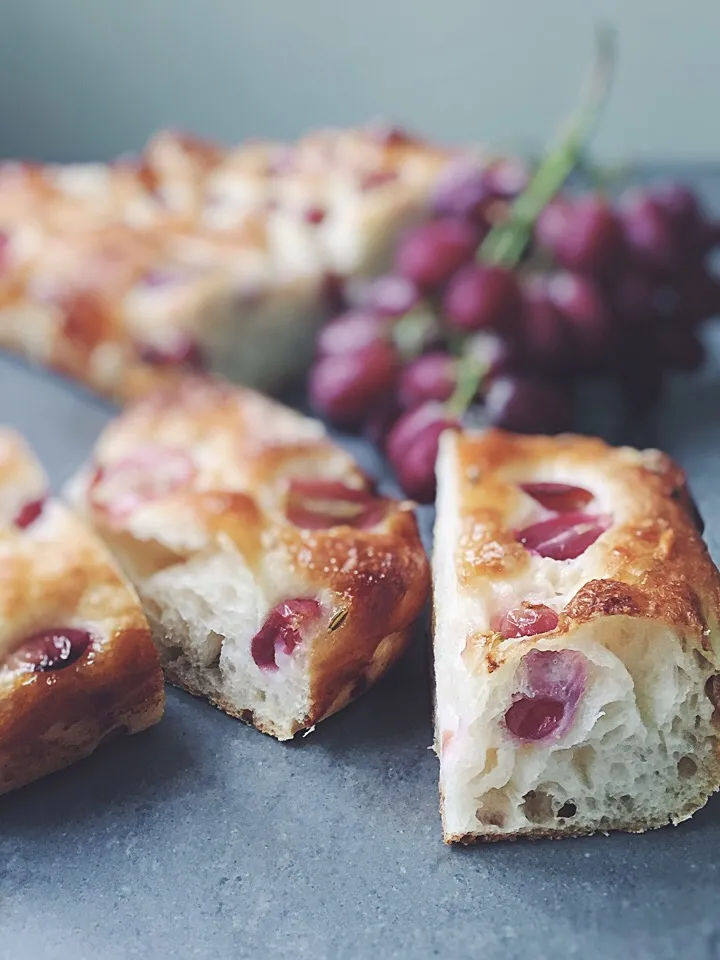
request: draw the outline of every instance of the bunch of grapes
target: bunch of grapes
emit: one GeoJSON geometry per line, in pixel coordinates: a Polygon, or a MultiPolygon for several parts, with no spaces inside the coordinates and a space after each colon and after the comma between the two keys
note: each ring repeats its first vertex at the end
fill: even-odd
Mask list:
{"type": "Polygon", "coordinates": [[[600,191],[558,192],[543,208],[510,256],[503,251],[502,225],[510,223],[513,200],[528,186],[529,170],[517,161],[496,160],[483,167],[464,159],[450,168],[435,192],[432,218],[408,232],[397,246],[392,273],[369,284],[349,310],[330,322],[319,335],[317,360],[310,377],[310,396],[315,409],[339,427],[362,430],[383,447],[406,493],[422,502],[434,497],[434,465],[441,431],[456,425],[469,406],[477,408],[482,422],[520,432],[556,433],[571,426],[574,388],[580,378],[601,375],[616,382],[631,412],[642,415],[659,400],[667,372],[697,370],[704,356],[697,329],[720,309],[719,286],[707,268],[708,257],[719,236],[691,190],[677,183],[627,191],[614,202],[600,191]]]}

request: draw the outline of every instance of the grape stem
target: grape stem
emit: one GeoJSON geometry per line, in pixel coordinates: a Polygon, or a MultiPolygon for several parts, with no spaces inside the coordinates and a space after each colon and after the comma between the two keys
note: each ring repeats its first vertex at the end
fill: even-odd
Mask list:
{"type": "Polygon", "coordinates": [[[453,417],[462,415],[471,404],[477,392],[479,385],[487,370],[487,365],[470,351],[463,354],[458,360],[456,374],[456,385],[453,393],[446,405],[447,412],[453,417]]]}
{"type": "Polygon", "coordinates": [[[392,340],[402,357],[409,360],[419,355],[427,342],[429,342],[438,329],[437,319],[430,309],[419,306],[414,308],[394,324],[392,328],[392,340]]]}
{"type": "MultiPolygon", "coordinates": [[[[576,110],[565,126],[556,144],[548,149],[528,185],[511,206],[508,219],[492,228],[479,248],[477,258],[480,263],[498,265],[512,269],[517,266],[529,241],[538,216],[559,191],[575,168],[582,162],[587,147],[609,95],[616,59],[615,32],[610,26],[602,26],[597,29],[593,62],[576,110]]],[[[459,362],[456,388],[448,403],[448,410],[454,415],[462,415],[478,392],[486,368],[470,350],[464,353],[459,362]]]]}
{"type": "Polygon", "coordinates": [[[548,150],[527,187],[511,206],[508,219],[491,230],[479,248],[478,257],[479,262],[513,267],[518,263],[528,242],[537,217],[558,192],[575,168],[582,160],[587,144],[593,133],[609,94],[615,61],[615,33],[610,27],[602,27],[597,30],[594,62],[575,113],[567,124],[556,145],[548,150]]]}

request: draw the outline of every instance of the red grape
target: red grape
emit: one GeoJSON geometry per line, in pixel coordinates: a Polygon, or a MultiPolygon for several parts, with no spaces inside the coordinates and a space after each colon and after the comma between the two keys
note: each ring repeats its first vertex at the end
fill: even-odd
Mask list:
{"type": "Polygon", "coordinates": [[[525,286],[523,292],[524,298],[522,347],[528,366],[532,369],[554,371],[567,368],[573,355],[573,344],[566,319],[549,297],[547,280],[543,277],[533,277],[525,286]]]}
{"type": "Polygon", "coordinates": [[[558,614],[546,605],[525,602],[518,607],[510,610],[499,619],[496,629],[506,639],[534,636],[555,630],[559,622],[558,614]]]}
{"type": "Polygon", "coordinates": [[[517,365],[520,359],[520,355],[517,345],[493,333],[482,332],[472,335],[469,344],[469,351],[478,361],[488,378],[496,377],[507,373],[517,365]]]}
{"type": "Polygon", "coordinates": [[[46,497],[26,502],[17,513],[13,521],[14,526],[23,530],[32,525],[41,515],[46,503],[46,497]]]}
{"type": "Polygon", "coordinates": [[[7,667],[25,672],[41,672],[61,670],[78,660],[87,650],[93,641],[91,634],[85,629],[66,627],[60,627],[44,630],[27,637],[6,661],[7,667]]]}
{"type": "Polygon", "coordinates": [[[194,461],[183,449],[160,444],[149,444],[138,447],[123,457],[98,466],[91,480],[88,495],[89,502],[96,513],[110,521],[121,523],[137,509],[148,503],[170,497],[189,485],[197,475],[197,467],[194,461]]]}
{"type": "Polygon", "coordinates": [[[533,649],[523,659],[517,676],[518,688],[511,705],[505,715],[505,723],[511,733],[521,739],[535,741],[544,739],[554,734],[558,736],[565,732],[573,723],[579,703],[587,688],[588,660],[580,653],[573,650],[541,650],[533,649]]]}
{"type": "Polygon", "coordinates": [[[458,420],[449,416],[441,403],[430,401],[410,412],[402,415],[388,435],[386,447],[387,454],[401,485],[407,494],[422,503],[432,503],[435,491],[435,469],[440,435],[447,429],[458,428],[458,420]]]}
{"type": "Polygon", "coordinates": [[[670,270],[679,258],[678,239],[674,224],[666,209],[655,199],[647,194],[638,190],[627,191],[622,198],[619,213],[627,247],[640,264],[649,268],[662,271],[670,270]]]}
{"type": "Polygon", "coordinates": [[[554,253],[558,243],[566,232],[570,217],[570,201],[565,197],[558,195],[551,200],[542,210],[536,220],[534,227],[534,236],[540,246],[554,253]]]}
{"type": "Polygon", "coordinates": [[[612,336],[612,327],[609,313],[604,304],[598,288],[592,279],[574,273],[562,272],[548,278],[547,291],[550,300],[567,321],[572,338],[585,361],[596,361],[607,349],[612,336]]]}
{"type": "Polygon", "coordinates": [[[141,360],[152,365],[161,367],[170,366],[184,367],[189,370],[201,371],[207,368],[207,361],[198,342],[186,332],[179,332],[174,343],[160,347],[150,344],[138,344],[138,353],[141,360]]]}
{"type": "Polygon", "coordinates": [[[437,218],[410,230],[396,249],[394,273],[355,287],[357,308],[331,322],[319,337],[319,360],[311,375],[311,396],[316,408],[342,426],[361,426],[377,443],[387,436],[387,451],[400,481],[416,497],[427,500],[434,488],[434,461],[441,430],[456,423],[441,406],[454,392],[459,362],[446,354],[446,339],[461,341],[463,354],[478,356],[483,372],[484,411],[489,422],[513,431],[555,433],[569,428],[572,417],[572,386],[584,375],[601,372],[615,378],[633,412],[643,412],[659,400],[666,370],[695,370],[706,356],[696,330],[701,322],[720,311],[720,286],[702,261],[720,234],[707,220],[694,192],[682,184],[672,183],[626,191],[616,209],[600,192],[556,196],[536,220],[535,241],[553,254],[553,273],[525,277],[534,262],[516,269],[475,261],[478,242],[494,221],[505,216],[512,200],[528,183],[528,168],[512,160],[479,161],[467,156],[449,163],[439,177],[431,204],[437,218]],[[430,352],[411,360],[405,368],[392,337],[392,320],[413,311],[421,299],[423,312],[438,311],[430,352]]]}
{"type": "Polygon", "coordinates": [[[464,218],[477,221],[481,218],[488,200],[493,196],[479,162],[468,157],[461,157],[447,165],[442,171],[437,181],[431,203],[432,209],[437,215],[464,218]]]}
{"type": "Polygon", "coordinates": [[[285,511],[287,519],[298,527],[314,530],[343,525],[366,529],[378,523],[387,511],[387,500],[377,497],[369,490],[350,487],[340,481],[297,478],[290,478],[285,511]]]}
{"type": "Polygon", "coordinates": [[[327,212],[323,207],[317,206],[311,206],[305,210],[303,214],[303,219],[311,225],[320,225],[326,218],[327,212]]]}
{"type": "Polygon", "coordinates": [[[306,626],[312,629],[319,619],[322,611],[320,603],[316,600],[307,598],[293,598],[278,604],[271,610],[261,628],[251,641],[251,654],[254,661],[262,670],[278,670],[277,655],[280,652],[290,656],[297,646],[302,643],[306,626]]]}
{"type": "Polygon", "coordinates": [[[646,274],[637,270],[631,269],[615,280],[611,292],[613,308],[620,322],[624,324],[635,324],[648,318],[655,312],[654,301],[655,284],[646,274]]]}
{"type": "Polygon", "coordinates": [[[579,511],[560,514],[533,524],[517,532],[516,539],[532,552],[544,557],[561,561],[575,559],[587,550],[611,525],[611,519],[604,515],[594,515],[579,511]]]}
{"type": "Polygon", "coordinates": [[[654,185],[649,192],[654,201],[664,210],[670,219],[678,236],[680,246],[679,253],[684,256],[703,255],[712,243],[712,230],[705,217],[695,194],[687,185],[672,181],[654,185]]]}
{"type": "Polygon", "coordinates": [[[543,697],[527,697],[523,696],[514,701],[505,713],[505,723],[509,731],[520,740],[536,741],[543,740],[555,733],[562,723],[565,712],[565,706],[561,701],[543,697]]]}
{"type": "Polygon", "coordinates": [[[363,306],[380,316],[391,318],[402,316],[418,304],[420,298],[418,289],[414,282],[406,277],[400,276],[388,275],[379,278],[372,282],[363,294],[363,306]]]}
{"type": "Polygon", "coordinates": [[[320,296],[322,309],[325,316],[331,316],[340,312],[348,306],[345,278],[338,274],[326,270],[323,276],[321,286],[320,296]]]}
{"type": "Polygon", "coordinates": [[[522,192],[529,182],[529,171],[527,165],[517,158],[502,158],[492,162],[483,170],[483,178],[488,190],[493,196],[505,199],[512,199],[522,192]]]}
{"type": "Polygon", "coordinates": [[[402,412],[397,396],[397,392],[394,387],[385,391],[373,405],[363,423],[363,434],[372,443],[383,448],[387,435],[402,412]]]}
{"type": "Polygon", "coordinates": [[[541,481],[524,484],[520,484],[521,489],[547,510],[557,513],[564,513],[577,511],[587,506],[594,498],[593,494],[584,488],[562,483],[541,481]]]}
{"type": "Polygon", "coordinates": [[[670,181],[662,184],[654,184],[649,191],[650,196],[661,205],[677,223],[694,224],[702,217],[698,200],[695,194],[687,185],[674,181],[670,181]]]}
{"type": "Polygon", "coordinates": [[[610,205],[600,195],[589,193],[576,198],[571,201],[562,201],[549,205],[538,220],[537,234],[542,244],[552,252],[560,265],[571,270],[576,270],[603,275],[614,267],[623,253],[623,233],[619,222],[610,205]]]}
{"type": "Polygon", "coordinates": [[[310,373],[309,384],[310,399],[315,410],[340,426],[357,427],[371,410],[377,398],[391,388],[397,376],[399,365],[398,356],[392,345],[384,341],[377,341],[356,352],[325,356],[317,362],[310,373]]]}
{"type": "Polygon", "coordinates": [[[478,233],[471,225],[464,221],[447,218],[421,225],[408,233],[400,243],[396,253],[395,265],[398,272],[414,282],[422,289],[431,289],[445,283],[459,267],[471,258],[477,246],[478,233]]]}
{"type": "Polygon", "coordinates": [[[451,280],[444,299],[443,306],[449,322],[454,328],[465,331],[490,329],[503,333],[516,329],[521,313],[521,298],[518,285],[513,273],[501,267],[481,264],[475,264],[462,269],[451,280]]]}
{"type": "Polygon", "coordinates": [[[320,332],[317,342],[317,348],[320,355],[336,355],[356,352],[362,350],[383,339],[386,332],[386,325],[374,314],[360,310],[354,310],[343,314],[326,324],[320,332]]]}
{"type": "Polygon", "coordinates": [[[563,390],[554,384],[535,378],[520,376],[503,376],[491,381],[485,397],[485,410],[490,422],[494,425],[507,430],[523,433],[557,433],[569,428],[571,421],[571,407],[569,397],[563,390]]]}
{"type": "Polygon", "coordinates": [[[456,386],[456,360],[441,351],[434,351],[423,355],[410,362],[401,373],[398,384],[398,394],[400,405],[405,409],[411,409],[428,400],[444,401],[450,398],[456,386]]]}
{"type": "Polygon", "coordinates": [[[438,422],[444,422],[448,417],[444,404],[437,401],[429,401],[412,410],[402,413],[388,436],[386,447],[386,453],[393,463],[401,461],[405,453],[413,444],[417,436],[427,428],[438,422]]]}

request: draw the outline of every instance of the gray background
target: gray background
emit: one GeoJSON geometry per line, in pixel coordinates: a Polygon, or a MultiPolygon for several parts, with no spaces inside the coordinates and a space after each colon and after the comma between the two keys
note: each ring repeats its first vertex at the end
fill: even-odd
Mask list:
{"type": "Polygon", "coordinates": [[[616,91],[596,143],[602,157],[675,157],[709,159],[720,156],[717,98],[720,85],[720,3],[716,0],[359,0],[74,0],[1,0],[0,43],[0,153],[60,159],[103,157],[138,147],[155,128],[170,123],[231,140],[251,134],[291,136],[319,124],[346,124],[385,114],[438,137],[484,139],[497,144],[543,143],[570,106],[589,58],[593,26],[599,19],[614,22],[620,32],[621,56],[616,91]]]}

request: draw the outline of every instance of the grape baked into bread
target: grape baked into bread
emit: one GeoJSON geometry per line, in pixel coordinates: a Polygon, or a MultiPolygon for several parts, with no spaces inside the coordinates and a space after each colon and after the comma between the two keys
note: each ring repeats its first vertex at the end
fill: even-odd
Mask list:
{"type": "Polygon", "coordinates": [[[399,229],[421,216],[438,173],[448,159],[448,152],[395,131],[363,130],[315,132],[292,145],[253,141],[230,150],[181,134],[166,132],[154,137],[138,159],[106,164],[49,165],[13,163],[0,164],[0,345],[71,376],[114,400],[128,401],[190,369],[207,368],[248,385],[276,389],[308,365],[331,288],[340,279],[371,274],[383,266],[399,229]]]}
{"type": "Polygon", "coordinates": [[[376,496],[350,456],[328,440],[323,425],[248,390],[206,378],[194,378],[155,393],[127,409],[100,437],[92,463],[70,484],[69,496],[95,526],[139,591],[169,680],[281,740],[340,709],[381,676],[408,646],[411,626],[424,605],[429,588],[429,572],[411,505],[376,496]]]}
{"type": "Polygon", "coordinates": [[[47,478],[18,435],[0,428],[0,793],[7,792],[86,757],[112,734],[140,732],[160,720],[164,706],[163,674],[137,596],[119,573],[103,545],[73,514],[47,494],[47,478]]]}
{"type": "Polygon", "coordinates": [[[435,532],[434,587],[436,702],[436,749],[440,758],[440,788],[445,840],[464,843],[524,835],[552,837],[615,830],[638,832],[689,818],[720,785],[720,650],[718,638],[720,579],[704,544],[682,471],[659,451],[610,448],[600,440],[577,437],[522,437],[491,430],[486,434],[444,434],[438,465],[438,509],[435,532]]]}

